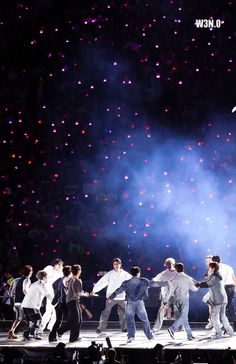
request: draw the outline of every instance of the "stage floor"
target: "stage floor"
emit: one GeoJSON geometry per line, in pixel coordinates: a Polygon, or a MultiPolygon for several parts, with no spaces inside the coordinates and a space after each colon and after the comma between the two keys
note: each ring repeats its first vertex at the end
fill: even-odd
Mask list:
{"type": "MultiPolygon", "coordinates": [[[[48,333],[44,333],[41,341],[35,340],[23,341],[21,333],[18,333],[20,338],[11,340],[7,339],[7,332],[0,332],[0,353],[9,348],[14,348],[25,354],[28,358],[33,357],[42,360],[50,355],[59,342],[64,343],[66,349],[70,355],[76,350],[86,356],[87,348],[91,345],[91,341],[94,341],[98,344],[103,344],[103,348],[107,348],[106,337],[109,337],[112,345],[117,351],[119,360],[124,355],[130,358],[127,363],[144,363],[144,358],[151,358],[157,344],[162,346],[165,354],[171,354],[176,352],[193,351],[205,352],[218,351],[223,352],[227,350],[236,351],[236,337],[229,337],[225,336],[221,339],[211,339],[212,331],[201,328],[193,328],[193,335],[195,339],[191,341],[187,340],[185,331],[175,333],[175,339],[171,338],[166,328],[155,334],[153,340],[149,341],[144,334],[138,322],[135,339],[132,343],[126,344],[127,333],[123,333],[117,328],[112,328],[101,334],[95,332],[95,327],[82,328],[79,342],[69,343],[69,334],[64,334],[58,342],[48,343],[48,333]],[[131,359],[135,356],[135,360],[131,359]]],[[[151,359],[147,359],[146,363],[151,362],[151,359]]]]}
{"type": "Polygon", "coordinates": [[[94,329],[81,329],[80,340],[73,343],[69,343],[69,334],[65,333],[58,342],[48,343],[48,333],[44,333],[41,341],[37,340],[23,341],[21,333],[18,333],[19,337],[18,339],[7,339],[7,332],[0,332],[0,347],[18,347],[47,348],[55,347],[59,342],[63,342],[69,348],[86,348],[91,345],[91,341],[96,341],[96,343],[101,344],[107,348],[106,337],[110,338],[113,347],[120,347],[144,349],[153,349],[156,344],[160,344],[164,347],[170,349],[175,349],[178,347],[189,349],[211,349],[215,350],[217,349],[224,350],[230,347],[232,350],[236,350],[236,336],[232,337],[223,336],[223,339],[212,339],[211,337],[212,331],[196,328],[192,329],[193,335],[195,339],[191,341],[187,340],[186,334],[184,331],[175,333],[175,339],[171,338],[168,332],[165,328],[154,335],[154,340],[148,340],[144,334],[141,328],[137,328],[135,339],[132,343],[126,344],[127,337],[127,333],[123,333],[118,329],[108,329],[103,333],[97,334],[94,329]]]}

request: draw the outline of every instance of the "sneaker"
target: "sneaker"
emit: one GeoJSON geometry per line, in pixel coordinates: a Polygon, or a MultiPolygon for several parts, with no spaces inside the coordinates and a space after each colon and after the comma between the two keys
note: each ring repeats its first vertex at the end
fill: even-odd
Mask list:
{"type": "Polygon", "coordinates": [[[98,334],[102,332],[100,328],[97,328],[96,330],[96,334],[97,332],[98,334]]]}
{"type": "Polygon", "coordinates": [[[134,337],[131,337],[127,339],[127,344],[132,342],[134,339],[134,337]]]}
{"type": "Polygon", "coordinates": [[[205,326],[205,329],[209,330],[213,328],[213,326],[211,322],[207,322],[209,323],[205,326]]]}
{"type": "Polygon", "coordinates": [[[187,338],[189,339],[187,340],[191,341],[195,339],[195,337],[191,336],[187,338]]]}
{"type": "Polygon", "coordinates": [[[42,337],[38,335],[35,335],[33,338],[36,340],[42,340],[42,337]]]}
{"type": "Polygon", "coordinates": [[[168,328],[168,332],[172,339],[174,339],[174,331],[170,328],[168,328]]]}
{"type": "Polygon", "coordinates": [[[158,332],[159,331],[157,327],[154,325],[152,329],[153,332],[158,332]]]}
{"type": "Polygon", "coordinates": [[[124,332],[127,332],[127,329],[125,328],[120,331],[124,332]]]}

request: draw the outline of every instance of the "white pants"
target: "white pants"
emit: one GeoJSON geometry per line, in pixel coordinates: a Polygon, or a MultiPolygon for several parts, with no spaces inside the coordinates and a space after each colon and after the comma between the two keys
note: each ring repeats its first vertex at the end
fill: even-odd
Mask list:
{"type": "Polygon", "coordinates": [[[42,317],[42,321],[40,327],[40,332],[44,332],[43,331],[46,327],[48,324],[48,329],[51,331],[53,327],[55,322],[56,322],[56,313],[54,307],[51,302],[53,301],[49,298],[47,298],[46,301],[46,307],[45,312],[42,317]]]}

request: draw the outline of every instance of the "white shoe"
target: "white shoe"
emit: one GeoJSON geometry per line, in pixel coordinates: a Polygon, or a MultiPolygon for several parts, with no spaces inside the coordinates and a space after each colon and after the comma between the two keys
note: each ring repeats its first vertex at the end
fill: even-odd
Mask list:
{"type": "Polygon", "coordinates": [[[127,344],[132,342],[134,339],[134,337],[131,337],[127,339],[127,344]]]}
{"type": "Polygon", "coordinates": [[[213,328],[213,326],[211,322],[207,322],[209,323],[205,326],[206,327],[204,328],[209,330],[213,328]]]}

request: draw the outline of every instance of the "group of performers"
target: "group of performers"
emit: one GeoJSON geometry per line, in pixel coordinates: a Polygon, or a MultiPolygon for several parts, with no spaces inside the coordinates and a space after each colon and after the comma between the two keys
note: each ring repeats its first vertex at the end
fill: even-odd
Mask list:
{"type": "Polygon", "coordinates": [[[234,336],[234,331],[228,319],[226,314],[234,315],[234,292],[236,285],[236,279],[232,267],[222,263],[219,256],[206,256],[207,270],[203,280],[199,282],[184,273],[184,263],[175,263],[174,258],[166,258],[165,263],[165,269],[151,280],[141,277],[141,269],[137,266],[133,266],[129,273],[122,268],[122,262],[120,258],[113,259],[113,268],[99,279],[90,293],[84,292],[81,277],[81,267],[78,263],[72,266],[63,264],[62,259],[55,259],[52,264],[37,272],[36,277],[37,281],[31,285],[31,278],[33,270],[29,264],[24,267],[22,276],[14,280],[10,288],[10,293],[14,298],[14,308],[16,317],[8,334],[8,339],[15,339],[19,337],[14,332],[21,321],[26,319],[28,326],[23,333],[24,340],[34,339],[38,340],[42,339],[42,334],[46,327],[50,332],[48,338],[50,342],[57,341],[66,331],[70,331],[69,342],[75,342],[79,339],[83,310],[91,318],[92,314],[80,301],[81,297],[96,296],[102,289],[106,288],[106,303],[100,317],[99,324],[96,330],[98,334],[105,331],[112,308],[116,305],[121,331],[127,333],[127,344],[135,339],[135,314],[142,323],[144,333],[149,340],[154,340],[154,334],[159,332],[162,327],[164,316],[170,317],[173,307],[176,319],[168,329],[170,336],[174,339],[175,332],[182,328],[186,331],[188,340],[194,340],[188,321],[189,305],[189,291],[197,292],[199,288],[209,288],[207,293],[202,300],[207,303],[209,308],[209,321],[206,328],[213,328],[213,337],[217,339],[223,335],[234,336]],[[144,302],[148,295],[149,287],[161,287],[161,302],[153,328],[151,328],[144,302]],[[42,317],[40,309],[45,298],[46,302],[45,312],[42,317]]]}

